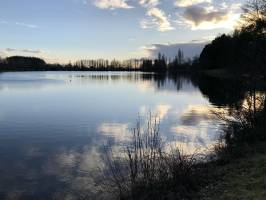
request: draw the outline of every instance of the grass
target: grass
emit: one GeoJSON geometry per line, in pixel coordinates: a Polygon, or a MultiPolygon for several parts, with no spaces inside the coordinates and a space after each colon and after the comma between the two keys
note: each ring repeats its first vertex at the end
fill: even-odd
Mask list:
{"type": "Polygon", "coordinates": [[[209,181],[210,183],[200,191],[200,199],[207,200],[220,200],[218,199],[225,200],[266,200],[266,144],[264,143],[265,148],[264,150],[232,161],[224,165],[219,165],[213,168],[210,173],[212,177],[209,181]]]}

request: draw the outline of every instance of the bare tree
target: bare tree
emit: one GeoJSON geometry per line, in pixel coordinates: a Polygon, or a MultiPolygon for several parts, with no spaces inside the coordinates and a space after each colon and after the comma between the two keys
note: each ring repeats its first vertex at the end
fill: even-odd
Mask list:
{"type": "Polygon", "coordinates": [[[248,1],[243,8],[244,13],[242,16],[243,22],[244,20],[244,24],[242,27],[243,30],[248,31],[260,33],[265,33],[266,25],[266,0],[250,0],[252,1],[248,1]]]}

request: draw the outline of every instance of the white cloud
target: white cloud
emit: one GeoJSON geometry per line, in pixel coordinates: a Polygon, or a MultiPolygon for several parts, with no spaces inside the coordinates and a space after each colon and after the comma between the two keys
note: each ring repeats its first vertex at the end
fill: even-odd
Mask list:
{"type": "Polygon", "coordinates": [[[0,58],[4,58],[8,56],[8,51],[7,53],[5,49],[0,49],[0,58]]]}
{"type": "Polygon", "coordinates": [[[213,1],[211,0],[178,0],[175,2],[175,6],[182,7],[186,7],[198,4],[205,3],[210,3],[213,1]]]}
{"type": "Polygon", "coordinates": [[[147,12],[147,15],[149,18],[144,19],[140,22],[141,28],[145,29],[150,28],[157,28],[157,30],[163,32],[173,30],[174,28],[171,24],[168,18],[164,12],[161,9],[154,7],[153,8],[149,8],[147,12]]]}
{"type": "Polygon", "coordinates": [[[7,24],[19,26],[27,28],[36,29],[40,27],[38,26],[33,24],[29,24],[22,22],[14,22],[16,23],[12,22],[9,22],[5,20],[0,19],[0,24],[7,24]]]}
{"type": "Polygon", "coordinates": [[[128,0],[94,0],[94,5],[99,8],[102,9],[115,9],[119,8],[124,9],[129,9],[134,8],[128,4],[127,1],[128,0]]]}
{"type": "Polygon", "coordinates": [[[15,24],[19,26],[26,27],[27,28],[31,28],[33,29],[40,28],[36,25],[32,24],[28,24],[20,22],[16,22],[15,24]]]}
{"type": "Polygon", "coordinates": [[[157,6],[160,2],[159,0],[139,0],[140,5],[144,6],[145,7],[153,7],[157,6]]]}
{"type": "Polygon", "coordinates": [[[160,0],[139,0],[139,4],[144,7],[146,8],[146,15],[148,16],[140,21],[140,26],[142,29],[146,29],[155,28],[159,31],[164,32],[169,31],[174,29],[174,27],[172,27],[171,23],[164,11],[156,7],[159,3],[160,5],[160,0]]]}

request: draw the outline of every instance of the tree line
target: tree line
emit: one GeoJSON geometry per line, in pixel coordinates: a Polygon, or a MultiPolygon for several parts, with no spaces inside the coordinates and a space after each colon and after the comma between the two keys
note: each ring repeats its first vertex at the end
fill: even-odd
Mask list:
{"type": "Polygon", "coordinates": [[[9,57],[2,59],[0,57],[0,71],[45,71],[49,70],[54,71],[165,71],[170,70],[172,71],[190,69],[193,64],[196,63],[197,57],[193,60],[189,59],[185,59],[183,52],[179,49],[175,58],[171,60],[164,55],[159,53],[157,58],[155,59],[144,58],[140,59],[131,59],[123,61],[115,60],[108,61],[110,60],[100,59],[95,60],[91,59],[85,59],[79,60],[73,63],[63,64],[48,64],[42,59],[34,57],[14,56],[9,57]]]}

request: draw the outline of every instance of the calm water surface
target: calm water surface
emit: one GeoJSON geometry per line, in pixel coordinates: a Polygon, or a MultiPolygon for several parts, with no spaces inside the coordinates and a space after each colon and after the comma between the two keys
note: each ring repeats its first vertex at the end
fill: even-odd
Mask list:
{"type": "Polygon", "coordinates": [[[182,146],[189,153],[196,149],[209,147],[219,136],[219,123],[211,114],[209,110],[224,106],[217,101],[209,102],[212,97],[205,94],[199,86],[197,81],[192,80],[189,76],[179,76],[171,77],[146,73],[112,72],[24,72],[20,73],[0,73],[0,199],[76,199],[79,193],[85,192],[93,197],[96,192],[97,185],[92,175],[95,169],[101,165],[104,144],[108,141],[115,145],[119,146],[128,140],[130,136],[130,129],[134,127],[138,115],[144,122],[150,112],[159,117],[161,121],[160,129],[164,139],[182,146]]]}

